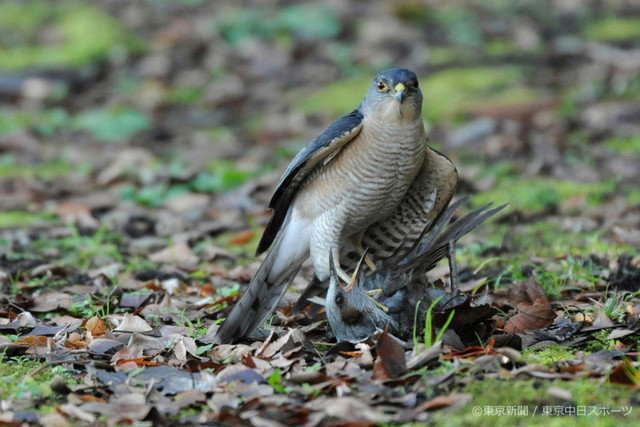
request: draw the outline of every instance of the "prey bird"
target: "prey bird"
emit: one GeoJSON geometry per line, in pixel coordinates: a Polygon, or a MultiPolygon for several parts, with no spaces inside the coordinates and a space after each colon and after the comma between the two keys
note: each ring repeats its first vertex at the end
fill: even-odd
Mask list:
{"type": "Polygon", "coordinates": [[[405,246],[411,247],[426,225],[432,223],[450,201],[457,184],[457,172],[450,160],[428,146],[421,112],[423,98],[415,72],[395,67],[378,73],[362,102],[354,111],[331,124],[297,154],[279,181],[269,206],[274,212],[258,246],[257,255],[268,250],[266,257],[248,287],[216,334],[217,343],[227,343],[247,337],[274,311],[304,261],[311,257],[317,282],[327,281],[332,270],[344,281],[350,277],[341,267],[341,256],[350,250],[362,254],[365,246],[372,248],[366,262],[374,268],[372,257],[379,260],[391,257],[405,246]]]}
{"type": "Polygon", "coordinates": [[[502,205],[494,208],[486,205],[462,217],[444,231],[445,226],[465,199],[460,199],[448,207],[411,250],[400,261],[384,262],[375,271],[365,274],[363,270],[362,259],[348,285],[343,286],[336,272],[332,267],[325,309],[330,326],[338,341],[358,342],[373,334],[377,330],[389,329],[392,333],[404,339],[412,335],[415,318],[422,319],[428,308],[438,297],[447,296],[440,303],[440,309],[453,302],[457,295],[447,295],[437,288],[429,287],[426,274],[435,264],[446,256],[450,249],[450,242],[454,242],[506,206],[502,205]]]}

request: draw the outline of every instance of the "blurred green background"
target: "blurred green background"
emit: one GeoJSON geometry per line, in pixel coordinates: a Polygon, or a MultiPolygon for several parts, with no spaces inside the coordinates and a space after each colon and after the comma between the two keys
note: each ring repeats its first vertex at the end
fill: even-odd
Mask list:
{"type": "MultiPolygon", "coordinates": [[[[270,215],[265,209],[278,179],[295,153],[334,120],[357,106],[376,72],[389,67],[407,67],[418,73],[424,97],[423,113],[431,144],[455,161],[461,177],[458,194],[471,194],[471,205],[510,203],[509,207],[460,241],[457,256],[461,283],[468,289],[489,283],[501,308],[509,283],[539,284],[556,307],[584,312],[601,325],[637,318],[640,236],[640,2],[634,0],[389,0],[385,1],[193,0],[4,0],[0,2],[0,296],[3,313],[5,350],[38,321],[38,334],[56,334],[54,347],[47,337],[47,361],[31,365],[0,350],[0,378],[8,384],[1,404],[23,422],[63,425],[66,410],[72,421],[99,424],[122,408],[122,420],[138,408],[139,386],[106,390],[95,373],[111,349],[82,351],[60,346],[68,332],[50,326],[58,314],[79,319],[159,307],[142,315],[154,325],[188,328],[190,337],[200,339],[259,266],[254,250],[270,215]],[[73,391],[48,386],[50,367],[68,356],[78,358],[64,375],[73,391]],[[84,366],[92,368],[85,384],[78,388],[84,366]],[[46,301],[47,310],[34,310],[33,301],[46,301]],[[97,421],[85,421],[94,409],[101,414],[97,421]],[[70,302],[65,308],[47,291],[70,302]]],[[[532,351],[517,361],[517,372],[496,367],[499,360],[516,359],[506,352],[493,362],[440,361],[438,369],[421,368],[411,382],[385,382],[387,389],[368,386],[368,371],[327,367],[318,359],[301,368],[323,375],[290,390],[289,367],[275,370],[268,381],[277,393],[285,392],[295,405],[295,423],[307,416],[304,402],[322,392],[354,402],[360,390],[383,411],[420,405],[413,414],[443,425],[513,425],[512,417],[475,417],[470,410],[433,413],[443,388],[474,394],[473,405],[596,405],[603,408],[633,407],[633,392],[606,386],[606,376],[624,345],[605,327],[587,340],[532,351]],[[526,374],[529,362],[545,365],[540,376],[524,382],[501,380],[526,374]],[[547,370],[577,381],[556,380],[554,396],[541,385],[547,370]],[[367,389],[351,381],[354,371],[367,389]]],[[[215,397],[189,394],[169,403],[166,395],[146,386],[144,396],[158,407],[141,423],[158,423],[170,411],[169,419],[190,423],[264,421],[263,414],[286,424],[293,404],[255,406],[268,386],[220,389],[217,381],[215,397]],[[221,407],[245,409],[241,419],[221,407]]],[[[588,418],[595,425],[632,425],[630,416],[588,418]]],[[[526,422],[566,425],[567,418],[528,417],[526,422]]],[[[301,289],[313,275],[306,265],[291,290],[301,289]]],[[[630,355],[638,350],[631,334],[625,338],[630,355]]],[[[195,364],[188,369],[212,371],[209,364],[195,364]]],[[[210,346],[199,346],[197,355],[205,355],[210,346]]],[[[152,352],[164,359],[168,349],[152,352]]]]}
{"type": "Polygon", "coordinates": [[[640,203],[640,136],[640,5],[630,1],[436,1],[418,0],[333,2],[154,0],[81,2],[33,0],[0,2],[0,184],[4,190],[0,226],[10,228],[73,222],[89,230],[104,225],[121,232],[128,220],[114,220],[120,210],[158,220],[158,208],[167,209],[185,231],[199,220],[227,218],[230,211],[243,226],[257,230],[269,218],[263,211],[275,181],[294,153],[333,120],[357,106],[375,73],[396,65],[417,71],[425,97],[424,116],[434,146],[450,156],[458,166],[462,178],[460,193],[474,193],[473,203],[511,202],[509,221],[484,244],[516,250],[536,245],[555,256],[575,249],[596,252],[638,249],[640,238],[626,231],[637,228],[639,220],[626,214],[640,203]]]}

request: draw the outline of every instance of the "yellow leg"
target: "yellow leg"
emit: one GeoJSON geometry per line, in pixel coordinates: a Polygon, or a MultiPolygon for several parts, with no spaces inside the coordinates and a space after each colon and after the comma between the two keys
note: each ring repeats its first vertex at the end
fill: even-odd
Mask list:
{"type": "Polygon", "coordinates": [[[372,272],[375,271],[376,271],[376,266],[368,255],[366,255],[364,260],[367,265],[372,272]]]}
{"type": "Polygon", "coordinates": [[[342,269],[339,260],[340,262],[340,254],[338,249],[333,249],[331,252],[332,256],[334,260],[334,264],[336,267],[336,271],[338,275],[338,276],[343,282],[348,284],[351,283],[351,277],[342,269]]]}
{"type": "Polygon", "coordinates": [[[376,267],[371,258],[367,255],[365,250],[362,245],[362,234],[364,233],[360,233],[351,238],[352,243],[355,249],[359,254],[360,256],[364,255],[364,261],[368,267],[372,272],[376,271],[376,267]]]}
{"type": "Polygon", "coordinates": [[[390,312],[389,311],[388,307],[385,306],[375,299],[374,298],[374,297],[383,293],[383,289],[373,289],[366,292],[367,295],[372,301],[375,305],[386,313],[390,312]]]}

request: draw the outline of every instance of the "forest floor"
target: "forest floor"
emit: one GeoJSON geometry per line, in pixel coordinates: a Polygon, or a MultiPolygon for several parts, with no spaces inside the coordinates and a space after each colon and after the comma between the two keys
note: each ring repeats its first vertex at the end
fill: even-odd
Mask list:
{"type": "MultiPolygon", "coordinates": [[[[590,424],[596,426],[633,425],[639,411],[640,191],[640,7],[628,2],[463,2],[456,6],[419,0],[388,2],[260,2],[243,9],[235,2],[173,1],[1,2],[0,8],[0,425],[322,425],[393,425],[416,422],[447,425],[590,424]],[[269,321],[269,338],[215,346],[212,336],[261,263],[253,254],[270,215],[266,207],[277,180],[295,153],[332,121],[356,107],[377,71],[394,66],[412,68],[420,77],[430,144],[454,160],[461,178],[457,196],[471,195],[465,212],[489,202],[510,206],[460,241],[457,256],[462,290],[491,296],[491,312],[458,306],[457,318],[478,316],[487,337],[460,338],[468,324],[453,322],[435,343],[430,335],[407,351],[386,333],[355,346],[337,345],[323,313],[313,318],[291,314],[291,306],[312,276],[312,266],[306,263],[280,309],[269,321]]],[[[431,271],[436,286],[448,283],[446,263],[431,271]]]]}

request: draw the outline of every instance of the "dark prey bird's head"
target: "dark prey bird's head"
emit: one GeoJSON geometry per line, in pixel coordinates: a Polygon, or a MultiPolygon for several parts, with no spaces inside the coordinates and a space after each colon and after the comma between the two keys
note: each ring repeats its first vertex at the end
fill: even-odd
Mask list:
{"type": "Polygon", "coordinates": [[[375,115],[383,119],[394,120],[413,120],[417,119],[421,116],[422,100],[423,99],[416,74],[412,71],[401,68],[393,68],[381,72],[376,75],[368,92],[362,104],[362,106],[365,117],[369,115],[375,115]]]}
{"type": "Polygon", "coordinates": [[[332,256],[330,254],[330,280],[325,309],[329,323],[338,341],[359,342],[371,335],[378,329],[383,330],[387,324],[394,323],[390,316],[374,304],[372,300],[367,294],[365,286],[367,278],[363,270],[363,260],[361,260],[351,279],[351,283],[345,285],[341,284],[332,256]]]}

